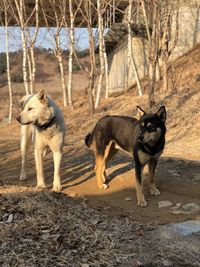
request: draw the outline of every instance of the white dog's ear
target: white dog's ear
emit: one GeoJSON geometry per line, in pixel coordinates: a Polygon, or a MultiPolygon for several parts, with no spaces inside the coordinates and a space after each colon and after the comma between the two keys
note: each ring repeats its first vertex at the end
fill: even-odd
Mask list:
{"type": "Polygon", "coordinates": [[[26,95],[22,97],[18,102],[19,109],[20,107],[22,110],[30,97],[30,95],[26,95]]]}
{"type": "Polygon", "coordinates": [[[43,89],[39,91],[38,95],[38,99],[39,99],[41,103],[46,104],[48,104],[48,101],[47,96],[43,89]]]}
{"type": "Polygon", "coordinates": [[[166,111],[165,106],[161,106],[157,112],[157,114],[160,120],[164,122],[166,121],[166,111]]]}
{"type": "Polygon", "coordinates": [[[137,106],[137,112],[136,117],[139,119],[147,113],[141,108],[142,107],[137,106]]]}

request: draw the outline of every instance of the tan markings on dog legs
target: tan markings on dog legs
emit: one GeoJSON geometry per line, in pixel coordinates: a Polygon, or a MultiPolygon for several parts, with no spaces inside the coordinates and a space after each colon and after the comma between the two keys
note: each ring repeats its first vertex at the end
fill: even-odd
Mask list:
{"type": "Polygon", "coordinates": [[[150,162],[148,164],[149,175],[150,185],[150,191],[151,195],[156,195],[154,196],[160,195],[160,191],[156,188],[155,181],[155,171],[157,163],[157,160],[150,160],[150,162]]]}
{"type": "Polygon", "coordinates": [[[113,143],[112,140],[106,147],[105,152],[104,150],[103,164],[102,168],[102,172],[101,176],[102,174],[102,179],[104,186],[105,189],[109,187],[107,186],[109,185],[105,184],[106,180],[106,161],[109,155],[110,149],[113,143]]]}
{"type": "Polygon", "coordinates": [[[135,185],[137,196],[138,206],[141,207],[146,207],[147,205],[147,203],[144,197],[143,186],[143,166],[141,169],[141,185],[139,182],[137,178],[135,176],[135,185]]]}
{"type": "Polygon", "coordinates": [[[108,187],[104,187],[105,184],[103,183],[102,176],[102,170],[104,162],[102,161],[104,161],[103,156],[96,153],[96,164],[95,168],[97,183],[99,188],[101,189],[105,189],[108,187]]]}
{"type": "Polygon", "coordinates": [[[53,191],[59,192],[62,189],[60,181],[60,167],[62,155],[61,151],[57,151],[55,152],[53,151],[54,167],[54,176],[53,187],[53,191]]]}
{"type": "Polygon", "coordinates": [[[27,162],[27,157],[29,148],[31,144],[32,130],[32,126],[30,125],[22,125],[21,128],[21,150],[22,160],[21,173],[19,179],[22,180],[26,180],[27,176],[26,172],[27,162]]]}
{"type": "Polygon", "coordinates": [[[47,187],[45,185],[43,171],[43,149],[39,148],[36,145],[35,150],[35,160],[36,164],[37,178],[37,187],[39,188],[43,188],[47,187]]]}
{"type": "Polygon", "coordinates": [[[115,149],[115,144],[113,141],[112,144],[110,146],[109,152],[107,157],[105,161],[105,163],[103,167],[104,169],[103,173],[103,177],[104,183],[109,179],[109,176],[107,176],[106,171],[108,161],[111,160],[118,151],[118,149],[115,149]]]}

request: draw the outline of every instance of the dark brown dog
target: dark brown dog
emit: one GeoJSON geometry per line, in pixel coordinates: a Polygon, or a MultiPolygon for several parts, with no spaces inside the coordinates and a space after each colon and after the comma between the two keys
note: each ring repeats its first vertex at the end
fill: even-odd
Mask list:
{"type": "Polygon", "coordinates": [[[164,105],[155,113],[147,113],[138,106],[137,109],[140,115],[140,119],[124,116],[106,116],[100,119],[96,124],[92,132],[85,137],[85,142],[88,147],[94,149],[96,164],[95,169],[97,182],[100,189],[104,189],[108,188],[106,181],[106,162],[116,154],[120,148],[131,154],[135,162],[135,172],[136,180],[135,184],[136,188],[138,202],[138,206],[145,207],[147,203],[144,197],[143,188],[142,174],[144,166],[148,164],[149,169],[150,191],[152,195],[159,195],[160,193],[155,184],[155,171],[158,159],[163,151],[165,143],[165,137],[166,129],[165,125],[166,117],[166,111],[164,105]]]}

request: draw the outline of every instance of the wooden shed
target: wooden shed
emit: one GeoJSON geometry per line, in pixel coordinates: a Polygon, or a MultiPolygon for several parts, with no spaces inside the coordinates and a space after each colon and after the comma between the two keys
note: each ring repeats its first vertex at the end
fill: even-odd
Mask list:
{"type": "MultiPolygon", "coordinates": [[[[121,23],[112,25],[105,38],[108,57],[109,67],[109,92],[112,93],[122,91],[132,86],[136,83],[134,71],[132,65],[128,68],[127,52],[128,48],[128,40],[127,25],[123,22],[121,23]]],[[[196,44],[200,42],[200,0],[192,0],[190,1],[182,1],[179,10],[179,37],[177,45],[173,51],[170,58],[171,61],[182,55],[192,48],[196,44]]],[[[138,23],[134,23],[132,26],[132,45],[134,61],[135,61],[140,79],[147,75],[148,65],[148,57],[147,40],[146,31],[143,23],[139,17],[138,23]]],[[[172,38],[175,33],[175,23],[174,18],[172,25],[173,25],[172,38]]]]}

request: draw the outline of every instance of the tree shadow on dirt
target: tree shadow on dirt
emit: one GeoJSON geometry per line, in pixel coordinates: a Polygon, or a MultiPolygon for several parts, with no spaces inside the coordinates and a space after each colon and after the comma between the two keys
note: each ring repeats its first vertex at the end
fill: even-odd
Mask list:
{"type": "MultiPolygon", "coordinates": [[[[169,177],[168,181],[174,180],[178,183],[182,183],[186,181],[191,182],[200,182],[200,161],[187,160],[179,158],[161,157],[159,161],[156,173],[157,171],[162,177],[162,172],[164,172],[165,176],[169,177]]],[[[65,189],[79,185],[80,185],[88,181],[88,180],[95,179],[95,175],[94,168],[95,164],[93,155],[86,153],[85,155],[77,156],[72,154],[72,160],[69,162],[63,163],[62,172],[62,180],[63,188],[65,189]]],[[[115,158],[108,162],[106,172],[108,176],[108,184],[114,179],[119,176],[121,176],[132,170],[134,176],[134,163],[132,160],[132,158],[120,152],[115,158]]]]}
{"type": "MultiPolygon", "coordinates": [[[[65,150],[61,165],[61,180],[63,188],[64,189],[72,188],[94,179],[95,186],[97,187],[95,178],[94,167],[94,157],[92,153],[83,149],[82,152],[73,149],[65,148],[65,150]]],[[[181,187],[183,183],[190,183],[199,185],[200,181],[200,161],[194,161],[177,158],[172,158],[161,157],[159,161],[157,169],[158,181],[162,184],[162,176],[167,177],[164,183],[171,188],[170,182],[177,182],[177,187],[181,187]]],[[[36,185],[36,176],[34,155],[33,150],[30,154],[28,160],[28,167],[27,171],[28,177],[27,181],[19,181],[19,176],[21,168],[21,157],[20,152],[13,158],[9,156],[15,151],[13,150],[18,149],[17,145],[11,149],[9,149],[9,153],[1,154],[0,181],[0,185],[20,185],[31,186],[36,185]]],[[[107,170],[107,174],[109,175],[108,184],[119,177],[126,177],[125,180],[129,176],[134,177],[134,168],[131,157],[121,152],[120,152],[108,163],[107,170]],[[133,170],[128,176],[126,174],[133,169],[133,170]]],[[[47,186],[50,190],[52,187],[54,166],[53,163],[52,153],[49,153],[44,161],[44,173],[47,186]]]]}
{"type": "MultiPolygon", "coordinates": [[[[78,156],[74,155],[69,167],[69,169],[66,167],[62,168],[63,177],[68,177],[62,179],[63,186],[63,190],[64,189],[78,185],[79,185],[91,179],[95,179],[95,175],[94,168],[95,167],[94,156],[91,154],[86,153],[86,154],[82,156],[77,158],[77,157],[78,156]],[[81,163],[79,163],[80,159],[81,157],[81,163]]],[[[132,161],[130,157],[126,156],[120,157],[118,154],[112,161],[108,162],[106,171],[109,172],[110,167],[111,168],[120,164],[126,164],[125,166],[121,166],[116,170],[115,170],[110,173],[109,173],[108,182],[109,182],[117,176],[127,172],[128,171],[132,169],[132,161]]],[[[69,164],[68,162],[65,166],[69,164]]]]}

